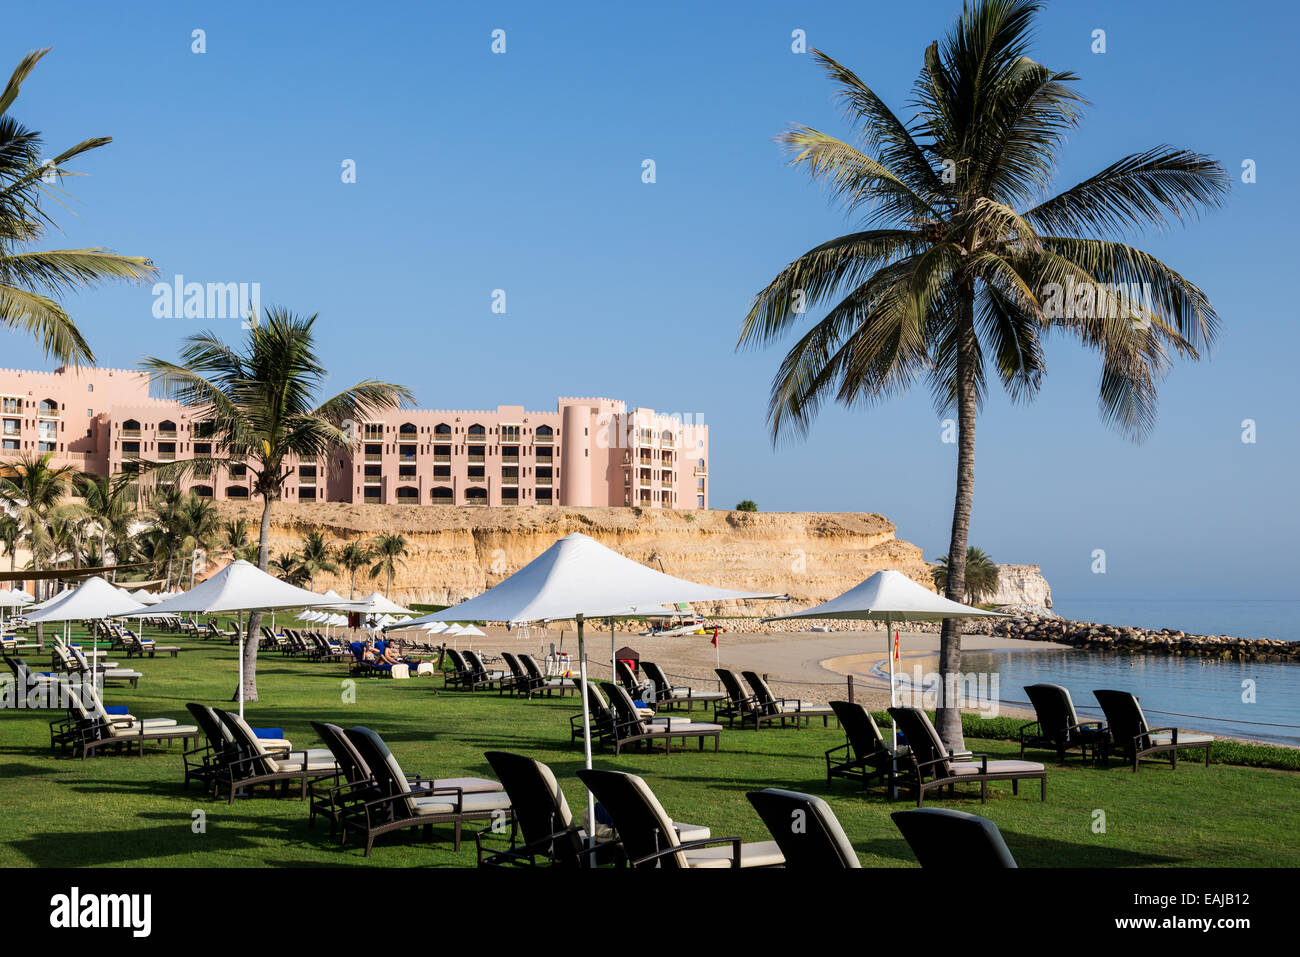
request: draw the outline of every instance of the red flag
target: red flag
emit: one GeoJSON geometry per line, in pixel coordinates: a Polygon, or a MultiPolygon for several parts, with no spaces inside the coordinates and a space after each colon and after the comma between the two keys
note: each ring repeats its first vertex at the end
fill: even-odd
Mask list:
{"type": "Polygon", "coordinates": [[[713,632],[711,643],[716,649],[718,646],[718,626],[715,625],[713,632]]]}
{"type": "Polygon", "coordinates": [[[897,661],[899,660],[899,634],[897,630],[895,634],[894,651],[894,660],[897,661]]]}

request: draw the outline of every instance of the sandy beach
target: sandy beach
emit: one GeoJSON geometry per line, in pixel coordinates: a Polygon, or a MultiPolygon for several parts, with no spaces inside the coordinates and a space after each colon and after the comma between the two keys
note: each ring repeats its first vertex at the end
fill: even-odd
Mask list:
{"type": "MultiPolygon", "coordinates": [[[[718,687],[713,671],[719,665],[736,671],[753,670],[766,675],[776,694],[818,703],[844,698],[848,692],[848,676],[853,676],[854,698],[876,711],[888,707],[888,680],[872,670],[886,662],[885,634],[879,631],[789,632],[754,634],[722,634],[716,652],[708,636],[650,637],[615,631],[614,648],[631,647],[645,660],[657,662],[674,680],[707,691],[718,687]]],[[[551,629],[540,639],[535,631],[527,637],[488,626],[487,637],[460,641],[458,647],[479,650],[495,655],[502,651],[547,652],[553,643],[557,648],[576,655],[576,634],[573,629],[551,629]]],[[[901,631],[899,670],[910,674],[917,665],[926,673],[938,670],[939,635],[901,631]]],[[[1058,644],[984,635],[963,636],[964,650],[1051,650],[1066,647],[1058,644]]],[[[609,678],[610,632],[589,627],[585,631],[590,676],[600,680],[609,678]]],[[[1001,714],[1024,714],[1024,710],[1002,705],[1001,714]]]]}

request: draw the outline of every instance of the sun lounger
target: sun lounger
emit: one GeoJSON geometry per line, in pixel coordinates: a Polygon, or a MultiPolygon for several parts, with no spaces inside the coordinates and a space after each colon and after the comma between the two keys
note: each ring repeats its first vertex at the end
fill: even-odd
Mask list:
{"type": "Polygon", "coordinates": [[[653,702],[653,687],[649,681],[643,681],[637,678],[630,665],[625,660],[618,660],[615,664],[617,681],[629,694],[635,700],[647,702],[653,702]]]}
{"type": "Polygon", "coordinates": [[[128,751],[133,747],[141,757],[146,743],[170,743],[179,739],[185,748],[198,739],[199,727],[191,725],[182,725],[171,718],[139,719],[127,713],[109,715],[94,685],[89,682],[74,682],[61,677],[61,691],[68,706],[68,717],[63,726],[57,729],[52,725],[52,742],[57,738],[59,747],[69,746],[83,758],[102,750],[128,751]]]}
{"type": "Polygon", "coordinates": [[[414,787],[380,736],[368,728],[354,727],[346,733],[374,775],[380,797],[357,800],[343,809],[341,816],[343,840],[350,829],[365,837],[365,856],[370,854],[375,838],[391,831],[416,826],[423,826],[427,836],[434,824],[451,823],[454,829],[454,849],[459,851],[463,822],[477,820],[505,820],[511,812],[510,800],[498,783],[476,778],[421,781],[414,787]],[[483,790],[485,783],[495,785],[496,790],[483,790]]]}
{"type": "Polygon", "coordinates": [[[727,703],[715,705],[715,721],[726,717],[730,728],[736,720],[741,720],[743,729],[744,721],[756,705],[756,697],[751,693],[747,693],[742,686],[740,678],[735,672],[728,669],[716,668],[715,673],[718,677],[727,696],[727,703]]]}
{"type": "Polygon", "coordinates": [[[887,710],[907,740],[909,754],[899,760],[900,774],[908,780],[915,793],[918,807],[923,805],[925,791],[947,786],[951,794],[955,783],[979,783],[982,803],[986,801],[988,781],[1010,780],[1014,793],[1018,793],[1019,780],[1034,779],[1040,780],[1041,800],[1046,796],[1046,768],[1042,764],[1020,760],[990,760],[987,755],[975,754],[959,758],[948,751],[926,714],[919,709],[908,707],[892,707],[887,710]]]}
{"type": "Polygon", "coordinates": [[[920,808],[892,813],[891,817],[911,848],[922,868],[959,870],[966,872],[1000,868],[1017,868],[1016,863],[996,826],[987,819],[961,811],[936,808],[920,808]]]}
{"type": "Polygon", "coordinates": [[[641,668],[649,682],[654,705],[658,708],[671,708],[684,702],[689,712],[697,702],[705,706],[712,704],[716,707],[721,702],[729,700],[725,691],[703,691],[687,686],[673,686],[663,671],[656,663],[641,661],[641,668]]]}
{"type": "Polygon", "coordinates": [[[1055,684],[1040,683],[1024,687],[1035,710],[1036,721],[1023,725],[1019,730],[1022,758],[1027,748],[1041,748],[1055,751],[1060,762],[1064,763],[1068,751],[1079,748],[1086,761],[1089,749],[1093,749],[1094,761],[1098,758],[1106,738],[1102,721],[1080,721],[1068,689],[1055,684]]]}
{"type": "Polygon", "coordinates": [[[712,838],[687,841],[680,840],[671,819],[645,781],[638,776],[610,770],[580,769],[577,773],[611,818],[631,868],[662,868],[677,869],[710,868],[772,867],[784,864],[784,856],[775,841],[744,843],[737,837],[712,838]]]}
{"type": "MultiPolygon", "coordinates": [[[[119,667],[116,662],[99,661],[93,670],[98,679],[106,685],[110,683],[128,683],[135,688],[143,674],[133,669],[119,667]]],[[[77,645],[63,646],[56,643],[54,652],[56,660],[68,662],[67,670],[89,676],[92,672],[92,667],[84,650],[77,645]]]]}
{"type": "Polygon", "coordinates": [[[824,726],[828,726],[829,719],[835,716],[834,710],[828,705],[820,705],[796,699],[779,698],[774,695],[765,678],[753,671],[744,671],[743,676],[754,692],[754,705],[744,720],[753,720],[756,730],[766,723],[778,721],[784,726],[787,719],[792,720],[796,728],[804,726],[814,717],[822,717],[824,726]]]}
{"type": "Polygon", "coordinates": [[[1155,754],[1168,754],[1172,770],[1176,769],[1178,750],[1205,750],[1205,767],[1210,765],[1212,747],[1216,739],[1210,735],[1182,730],[1175,727],[1150,728],[1137,698],[1129,692],[1112,690],[1095,690],[1094,693],[1105,715],[1110,748],[1124,755],[1136,773],[1143,757],[1155,754]]]}
{"type": "MultiPolygon", "coordinates": [[[[494,851],[483,844],[493,832],[489,828],[476,835],[480,867],[505,866],[538,866],[543,863],[566,868],[585,867],[611,860],[611,852],[618,849],[617,833],[611,827],[597,824],[594,845],[589,839],[584,826],[573,815],[554,774],[547,765],[526,756],[490,750],[485,755],[511,800],[513,819],[508,848],[494,851]]],[[[671,823],[680,841],[703,840],[711,837],[709,828],[678,822],[671,823]]]]}
{"type": "Polygon", "coordinates": [[[299,796],[305,800],[311,782],[330,778],[337,779],[340,771],[329,749],[292,750],[287,741],[262,739],[237,713],[214,709],[221,723],[230,734],[235,755],[223,763],[218,782],[218,790],[224,785],[230,805],[241,794],[251,795],[260,784],[281,784],[283,793],[287,793],[289,782],[299,781],[299,796]]]}
{"type": "Polygon", "coordinates": [[[836,777],[849,778],[860,782],[864,790],[874,780],[884,781],[891,775],[891,753],[887,742],[870,712],[860,702],[832,701],[830,705],[846,735],[846,743],[825,751],[828,784],[836,777]]]}
{"type": "Polygon", "coordinates": [[[786,869],[812,871],[860,868],[860,860],[829,805],[819,797],[787,790],[770,788],[746,793],[781,851],[786,869]]]}
{"type": "Polygon", "coordinates": [[[607,682],[600,685],[615,711],[615,725],[610,737],[616,757],[626,745],[641,744],[648,749],[654,742],[663,741],[666,754],[671,753],[673,740],[681,739],[683,748],[688,739],[698,740],[699,750],[703,751],[705,739],[713,738],[715,753],[718,749],[722,727],[718,724],[692,722],[688,719],[673,717],[649,717],[640,711],[622,686],[607,682]]]}
{"type": "Polygon", "coordinates": [[[549,677],[544,674],[531,654],[521,654],[517,657],[530,677],[536,683],[536,688],[530,693],[529,698],[534,693],[544,692],[548,697],[557,692],[562,697],[571,691],[577,693],[579,686],[579,682],[577,678],[557,677],[549,677]]]}

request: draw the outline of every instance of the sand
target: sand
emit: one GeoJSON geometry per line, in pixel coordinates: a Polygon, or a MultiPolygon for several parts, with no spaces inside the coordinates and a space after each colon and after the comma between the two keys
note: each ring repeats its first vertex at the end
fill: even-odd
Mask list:
{"type": "MultiPolygon", "coordinates": [[[[717,652],[708,637],[645,637],[615,632],[616,648],[631,647],[645,660],[657,662],[674,681],[708,691],[718,687],[712,670],[719,665],[737,671],[751,670],[766,674],[775,694],[821,704],[848,696],[848,676],[853,678],[854,699],[877,711],[888,707],[888,680],[872,670],[886,663],[885,637],[880,631],[827,633],[795,632],[744,635],[722,634],[717,652]]],[[[488,626],[488,637],[460,641],[457,646],[497,654],[503,650],[545,654],[552,644],[576,657],[576,631],[551,629],[542,636],[534,629],[527,637],[488,626]]],[[[909,674],[918,664],[925,673],[938,671],[938,635],[901,631],[899,669],[909,674]]],[[[610,632],[586,627],[585,634],[590,676],[601,681],[610,678],[610,632]]],[[[1046,650],[1066,647],[1052,643],[970,634],[962,639],[967,650],[1046,650]]],[[[1032,716],[1032,712],[1002,704],[997,713],[1032,716]]]]}

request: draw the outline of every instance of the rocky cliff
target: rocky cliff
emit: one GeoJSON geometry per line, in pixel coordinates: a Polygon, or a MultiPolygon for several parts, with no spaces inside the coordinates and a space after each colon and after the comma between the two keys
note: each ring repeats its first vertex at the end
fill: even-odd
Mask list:
{"type": "MultiPolygon", "coordinates": [[[[271,555],[299,548],[304,533],[321,530],[335,545],[354,539],[368,540],[384,532],[406,536],[409,552],[394,581],[392,597],[401,602],[449,604],[472,597],[518,570],[561,536],[580,531],[635,560],[682,578],[722,587],[790,594],[795,602],[746,607],[744,614],[781,613],[830,599],[882,568],[893,568],[932,588],[920,548],[895,537],[895,526],[881,515],[860,513],[761,513],[548,507],[490,508],[385,506],[338,503],[276,503],[273,513],[271,555]]],[[[219,502],[222,518],[246,517],[255,531],[261,514],[258,503],[219,502]]],[[[345,573],[318,575],[315,590],[332,587],[346,596],[350,589],[345,573]]],[[[372,583],[364,569],[358,574],[357,595],[383,588],[382,579],[372,583]]],[[[707,611],[737,611],[735,606],[707,611]]]]}
{"type": "Polygon", "coordinates": [[[1050,586],[1043,576],[1039,565],[1011,564],[998,564],[999,585],[996,593],[986,602],[997,605],[1024,605],[1050,609],[1052,605],[1050,586]]]}

